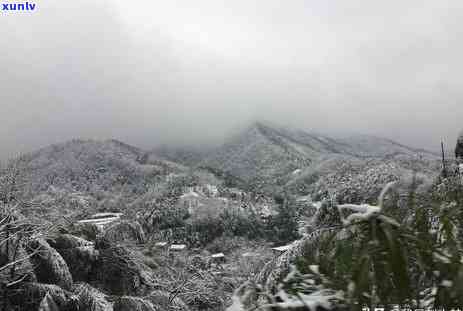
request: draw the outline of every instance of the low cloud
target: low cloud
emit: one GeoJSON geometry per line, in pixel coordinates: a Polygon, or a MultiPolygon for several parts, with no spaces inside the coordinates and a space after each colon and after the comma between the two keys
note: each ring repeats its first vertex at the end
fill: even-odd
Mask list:
{"type": "Polygon", "coordinates": [[[329,133],[364,133],[388,137],[415,146],[436,149],[442,137],[451,146],[463,124],[463,91],[461,73],[463,67],[462,4],[456,1],[301,1],[211,1],[127,1],[63,1],[41,0],[33,12],[0,12],[0,32],[2,36],[2,48],[0,84],[0,158],[75,137],[94,138],[116,138],[146,148],[162,143],[202,143],[220,140],[231,131],[256,119],[329,133]]]}

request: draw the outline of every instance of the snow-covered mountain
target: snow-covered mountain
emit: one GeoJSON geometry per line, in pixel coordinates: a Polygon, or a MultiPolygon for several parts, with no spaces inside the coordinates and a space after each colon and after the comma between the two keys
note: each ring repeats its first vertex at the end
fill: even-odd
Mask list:
{"type": "MultiPolygon", "coordinates": [[[[300,182],[302,176],[307,176],[307,171],[314,170],[330,162],[343,163],[358,163],[362,164],[374,162],[380,164],[388,162],[394,163],[400,166],[411,161],[426,167],[429,163],[433,163],[438,159],[437,155],[431,152],[406,146],[388,139],[362,135],[340,139],[298,130],[284,128],[257,122],[205,157],[199,164],[203,166],[210,167],[227,172],[251,183],[264,185],[269,184],[283,186],[289,183],[294,184],[296,179],[300,182]]],[[[310,182],[315,182],[314,176],[309,174],[310,178],[304,180],[310,182]]],[[[328,170],[335,170],[338,168],[327,166],[328,170]]]]}
{"type": "Polygon", "coordinates": [[[158,146],[151,150],[149,154],[153,157],[164,160],[182,164],[188,166],[194,166],[200,162],[211,150],[211,147],[207,147],[201,146],[202,147],[194,146],[178,146],[162,145],[158,146]]]}
{"type": "Polygon", "coordinates": [[[390,155],[382,158],[376,157],[361,158],[345,155],[338,154],[324,156],[318,159],[317,163],[302,170],[290,178],[284,187],[291,192],[305,195],[309,194],[316,200],[335,197],[341,203],[375,202],[384,185],[392,181],[405,180],[409,182],[415,175],[417,179],[417,186],[424,184],[430,184],[440,172],[440,162],[436,159],[415,157],[405,154],[390,155]]]}
{"type": "Polygon", "coordinates": [[[116,140],[74,140],[49,146],[21,157],[16,164],[20,167],[22,188],[33,197],[47,193],[53,197],[72,194],[98,201],[113,200],[128,203],[127,199],[143,195],[151,187],[167,180],[168,176],[205,169],[227,184],[270,193],[284,189],[301,195],[334,194],[341,194],[348,202],[372,196],[387,182],[401,175],[419,172],[431,178],[439,169],[438,156],[430,152],[409,147],[387,139],[368,136],[358,136],[342,139],[256,122],[218,147],[206,150],[164,147],[148,152],[116,140]]]}
{"type": "Polygon", "coordinates": [[[47,190],[49,186],[64,188],[80,191],[85,191],[95,187],[105,190],[117,186],[126,186],[135,188],[140,187],[149,180],[182,169],[180,165],[156,159],[137,148],[116,140],[99,141],[95,140],[72,140],[67,142],[52,145],[20,157],[18,165],[20,165],[22,174],[32,191],[42,191],[47,190]]]}
{"type": "Polygon", "coordinates": [[[426,158],[434,158],[438,157],[438,154],[424,149],[407,146],[386,138],[368,135],[357,135],[344,138],[336,140],[340,143],[345,144],[350,153],[358,156],[373,157],[388,157],[401,154],[405,155],[425,157],[426,158]]]}

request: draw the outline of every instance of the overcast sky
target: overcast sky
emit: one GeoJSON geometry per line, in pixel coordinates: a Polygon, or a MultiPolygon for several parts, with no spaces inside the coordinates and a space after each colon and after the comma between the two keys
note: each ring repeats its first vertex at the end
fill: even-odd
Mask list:
{"type": "Polygon", "coordinates": [[[390,0],[386,1],[362,0],[170,0],[166,1],[92,0],[37,0],[35,12],[0,12],[0,158],[75,137],[90,138],[117,138],[144,148],[167,142],[202,142],[219,139],[228,132],[253,120],[265,120],[326,133],[361,133],[385,136],[413,146],[436,149],[442,137],[453,146],[457,132],[463,127],[463,1],[390,0]]]}

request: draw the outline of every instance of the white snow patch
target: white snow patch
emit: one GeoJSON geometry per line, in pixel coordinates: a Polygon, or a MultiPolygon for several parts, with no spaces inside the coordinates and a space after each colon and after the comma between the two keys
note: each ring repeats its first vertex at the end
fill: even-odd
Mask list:
{"type": "Polygon", "coordinates": [[[106,212],[102,213],[97,213],[91,216],[92,219],[103,218],[116,217],[120,217],[124,214],[122,213],[113,213],[106,212]]]}
{"type": "Polygon", "coordinates": [[[291,249],[294,245],[293,244],[289,244],[287,245],[281,246],[272,248],[272,250],[274,250],[280,252],[286,252],[286,251],[291,249]]]}
{"type": "Polygon", "coordinates": [[[169,249],[174,251],[178,251],[186,249],[186,245],[184,244],[172,244],[169,249]]]}
{"type": "Polygon", "coordinates": [[[358,205],[354,204],[345,204],[337,206],[340,212],[340,213],[345,209],[350,210],[355,212],[347,217],[347,218],[342,220],[344,225],[348,225],[352,223],[354,221],[361,221],[370,219],[373,215],[376,215],[381,212],[381,208],[377,206],[373,206],[368,204],[362,204],[358,205]]]}
{"type": "Polygon", "coordinates": [[[199,197],[199,194],[193,191],[191,191],[189,192],[184,194],[179,197],[183,199],[186,198],[195,197],[199,197]]]}
{"type": "Polygon", "coordinates": [[[309,268],[310,270],[317,274],[320,274],[319,270],[319,266],[317,265],[310,265],[309,268]]]}
{"type": "Polygon", "coordinates": [[[444,280],[441,282],[441,286],[446,287],[452,287],[453,283],[452,281],[448,280],[444,280]]]}
{"type": "Polygon", "coordinates": [[[292,174],[292,175],[296,175],[301,173],[303,171],[301,169],[297,169],[293,171],[292,174]]]}
{"type": "Polygon", "coordinates": [[[92,224],[105,223],[112,222],[120,219],[120,217],[112,217],[108,218],[102,218],[90,219],[86,219],[78,221],[78,223],[94,223],[92,224]]]}
{"type": "Polygon", "coordinates": [[[313,202],[312,204],[317,210],[321,208],[322,204],[322,202],[320,201],[316,201],[318,202],[313,202]]]}
{"type": "Polygon", "coordinates": [[[311,201],[311,196],[309,195],[305,195],[307,196],[301,196],[296,199],[297,202],[307,202],[311,201]]]}
{"type": "Polygon", "coordinates": [[[270,304],[262,306],[262,309],[265,309],[273,307],[285,309],[304,308],[309,308],[309,310],[315,310],[320,307],[324,309],[329,310],[334,306],[332,301],[339,300],[343,300],[342,293],[334,293],[330,290],[320,290],[310,294],[306,294],[300,293],[297,298],[295,297],[287,298],[289,297],[282,297],[281,293],[278,295],[287,301],[285,301],[278,303],[270,304]]]}

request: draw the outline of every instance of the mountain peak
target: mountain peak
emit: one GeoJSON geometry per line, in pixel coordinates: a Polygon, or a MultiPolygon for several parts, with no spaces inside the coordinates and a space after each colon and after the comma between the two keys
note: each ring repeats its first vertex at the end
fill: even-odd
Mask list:
{"type": "Polygon", "coordinates": [[[248,128],[252,129],[263,130],[270,130],[279,131],[283,130],[290,131],[294,131],[294,129],[290,129],[289,127],[270,121],[266,120],[257,120],[252,122],[250,126],[248,128]]]}

